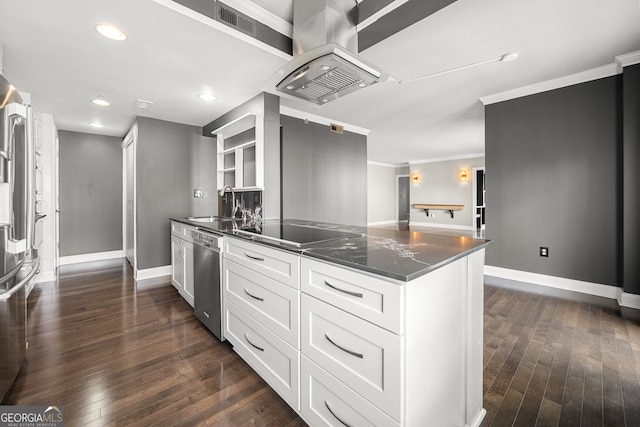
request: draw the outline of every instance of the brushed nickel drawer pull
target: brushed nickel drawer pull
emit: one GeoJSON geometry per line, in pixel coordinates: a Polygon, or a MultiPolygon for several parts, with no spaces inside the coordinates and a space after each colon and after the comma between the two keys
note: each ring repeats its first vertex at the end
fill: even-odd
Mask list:
{"type": "Polygon", "coordinates": [[[352,427],[351,425],[345,422],[333,412],[327,401],[325,400],[324,402],[326,407],[331,414],[335,418],[342,424],[347,427],[352,427]]]}
{"type": "Polygon", "coordinates": [[[332,344],[336,347],[345,352],[355,357],[363,359],[364,355],[360,353],[355,352],[345,348],[337,344],[325,333],[325,338],[332,344]]]}
{"type": "Polygon", "coordinates": [[[253,256],[249,254],[246,252],[245,251],[245,256],[251,259],[259,261],[264,261],[264,258],[253,256]]]}
{"type": "Polygon", "coordinates": [[[257,300],[260,301],[264,301],[264,298],[258,297],[254,295],[253,295],[245,288],[244,290],[246,294],[252,298],[257,300]]]}
{"type": "Polygon", "coordinates": [[[363,294],[361,293],[354,292],[339,288],[333,285],[329,282],[326,280],[324,280],[325,285],[333,289],[346,294],[359,298],[363,298],[363,294]]]}
{"type": "Polygon", "coordinates": [[[262,348],[256,345],[251,342],[246,334],[245,335],[245,340],[253,347],[260,351],[264,352],[264,348],[262,348]]]}

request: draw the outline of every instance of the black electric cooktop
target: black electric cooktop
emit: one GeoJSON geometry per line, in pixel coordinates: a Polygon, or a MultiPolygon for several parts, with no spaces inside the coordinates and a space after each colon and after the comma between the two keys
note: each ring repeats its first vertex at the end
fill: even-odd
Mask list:
{"type": "Polygon", "coordinates": [[[359,237],[362,235],[357,233],[328,229],[318,228],[301,224],[282,223],[279,221],[273,222],[264,222],[259,226],[247,228],[241,228],[235,231],[245,234],[257,235],[262,238],[298,247],[304,247],[313,244],[347,238],[359,237]]]}

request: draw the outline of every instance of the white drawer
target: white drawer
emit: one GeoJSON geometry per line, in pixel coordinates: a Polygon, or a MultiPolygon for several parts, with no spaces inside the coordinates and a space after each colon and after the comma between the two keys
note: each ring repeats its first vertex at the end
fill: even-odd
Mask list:
{"type": "Polygon", "coordinates": [[[295,288],[299,290],[299,255],[271,248],[239,239],[229,238],[225,236],[224,242],[224,257],[232,260],[265,275],[295,288]]]}
{"type": "Polygon", "coordinates": [[[336,379],[303,355],[301,359],[301,416],[312,426],[323,426],[344,427],[345,425],[363,427],[399,427],[400,424],[336,379]]]}
{"type": "Polygon", "coordinates": [[[404,286],[379,279],[371,276],[302,257],[301,264],[301,290],[305,292],[357,316],[398,334],[404,334],[404,328],[401,315],[403,311],[404,293],[404,286]]]}
{"type": "Polygon", "coordinates": [[[279,336],[295,348],[299,350],[299,291],[229,260],[224,259],[224,295],[225,301],[231,301],[266,327],[279,336]]]}
{"type": "Polygon", "coordinates": [[[403,390],[400,386],[404,371],[403,346],[403,338],[303,293],[301,297],[301,345],[302,353],[397,421],[401,420],[401,405],[403,390]]]}
{"type": "Polygon", "coordinates": [[[225,338],[234,345],[234,350],[296,411],[299,409],[299,353],[285,342],[260,324],[228,300],[225,304],[225,338]]]}

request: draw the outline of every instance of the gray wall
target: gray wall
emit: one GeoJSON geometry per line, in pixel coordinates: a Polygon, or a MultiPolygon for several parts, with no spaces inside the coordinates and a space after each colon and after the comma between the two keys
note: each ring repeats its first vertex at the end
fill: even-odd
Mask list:
{"type": "Polygon", "coordinates": [[[640,294],[640,222],[639,218],[640,206],[640,188],[638,174],[640,162],[640,64],[628,67],[623,70],[623,139],[623,227],[622,233],[623,239],[623,255],[622,281],[625,292],[640,294]]]}
{"type": "Polygon", "coordinates": [[[60,205],[60,256],[67,256],[112,251],[122,249],[122,159],[121,138],[65,131],[60,130],[59,135],[60,205]]]}
{"type": "Polygon", "coordinates": [[[472,168],[485,166],[485,157],[460,159],[426,163],[411,164],[410,173],[420,175],[418,184],[410,183],[411,198],[410,224],[419,224],[427,226],[431,224],[471,228],[473,224],[473,193],[474,187],[472,179],[472,168]],[[461,204],[465,207],[460,211],[455,211],[452,219],[449,212],[440,210],[431,210],[428,212],[436,217],[427,217],[425,211],[421,209],[414,209],[412,204],[461,204]],[[469,178],[466,182],[459,182],[458,173],[461,169],[467,170],[469,178]]]}
{"type": "Polygon", "coordinates": [[[617,268],[619,246],[617,206],[620,202],[617,191],[619,131],[616,76],[486,106],[485,112],[486,180],[488,212],[486,226],[487,237],[495,241],[486,252],[487,265],[610,285],[618,285],[617,268]],[[549,258],[539,257],[539,246],[549,246],[549,258]]]}
{"type": "Polygon", "coordinates": [[[392,222],[396,221],[398,203],[396,199],[397,183],[396,175],[408,175],[408,167],[392,167],[368,163],[367,168],[367,201],[368,223],[371,224],[392,222]]]}
{"type": "Polygon", "coordinates": [[[215,171],[216,160],[215,151],[215,139],[202,137],[202,128],[142,117],[138,117],[138,136],[136,152],[137,240],[137,269],[144,269],[170,265],[170,217],[184,217],[194,214],[210,215],[217,212],[217,194],[214,187],[214,172],[196,171],[194,169],[209,168],[215,171]],[[205,188],[206,199],[193,200],[193,187],[205,188]],[[197,157],[199,158],[192,166],[192,160],[197,157]]]}
{"type": "Polygon", "coordinates": [[[282,218],[290,218],[365,226],[367,222],[367,175],[366,136],[345,131],[342,135],[330,132],[329,126],[310,122],[306,125],[303,120],[281,115],[282,134],[282,218]]]}

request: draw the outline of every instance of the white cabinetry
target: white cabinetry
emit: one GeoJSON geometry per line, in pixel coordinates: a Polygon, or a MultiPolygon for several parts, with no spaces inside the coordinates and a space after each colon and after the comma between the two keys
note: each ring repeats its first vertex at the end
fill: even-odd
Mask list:
{"type": "Polygon", "coordinates": [[[301,263],[301,416],[313,426],[445,426],[479,426],[484,414],[482,406],[482,270],[485,255],[483,250],[449,264],[410,282],[396,282],[303,257],[301,263]]]}
{"type": "Polygon", "coordinates": [[[185,300],[192,306],[194,305],[194,276],[193,253],[193,240],[190,232],[196,228],[178,222],[172,221],[171,225],[172,229],[171,236],[171,249],[172,277],[171,282],[185,300]]]}
{"type": "Polygon", "coordinates": [[[234,350],[276,390],[291,407],[298,410],[299,406],[299,308],[300,301],[299,280],[299,256],[294,254],[238,239],[225,236],[223,266],[225,338],[233,344],[234,350]]]}

